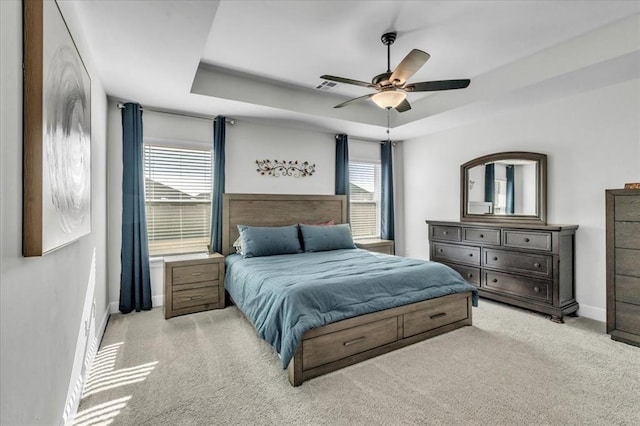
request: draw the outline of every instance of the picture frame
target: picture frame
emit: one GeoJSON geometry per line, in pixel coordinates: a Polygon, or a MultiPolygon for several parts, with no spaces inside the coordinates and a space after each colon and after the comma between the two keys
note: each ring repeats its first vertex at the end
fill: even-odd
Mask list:
{"type": "Polygon", "coordinates": [[[91,80],[56,1],[23,0],[23,40],[24,64],[23,97],[23,257],[41,256],[73,242],[91,232],[91,80]]]}

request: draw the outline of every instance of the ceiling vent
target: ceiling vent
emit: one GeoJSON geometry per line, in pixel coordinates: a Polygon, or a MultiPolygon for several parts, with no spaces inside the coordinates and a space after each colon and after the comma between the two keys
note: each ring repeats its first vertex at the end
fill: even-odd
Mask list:
{"type": "Polygon", "coordinates": [[[324,80],[322,83],[317,86],[316,85],[316,89],[327,91],[329,91],[336,87],[338,84],[338,83],[330,81],[324,80]]]}

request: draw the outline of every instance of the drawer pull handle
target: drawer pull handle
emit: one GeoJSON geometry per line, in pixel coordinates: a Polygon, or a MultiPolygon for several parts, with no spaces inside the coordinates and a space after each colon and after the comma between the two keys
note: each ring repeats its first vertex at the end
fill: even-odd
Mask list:
{"type": "Polygon", "coordinates": [[[498,260],[498,257],[494,257],[493,260],[496,261],[498,260]]]}
{"type": "Polygon", "coordinates": [[[358,338],[357,338],[343,343],[344,346],[348,346],[362,342],[367,338],[363,336],[358,338]]]}
{"type": "Polygon", "coordinates": [[[528,243],[529,241],[530,243],[530,239],[528,238],[524,238],[524,242],[528,243]]]}
{"type": "Polygon", "coordinates": [[[442,312],[430,316],[430,319],[435,319],[446,316],[447,314],[446,312],[442,312]]]}
{"type": "Polygon", "coordinates": [[[499,281],[497,280],[499,279],[496,278],[492,279],[493,284],[494,283],[497,283],[499,281]]]}
{"type": "Polygon", "coordinates": [[[448,231],[443,231],[443,235],[448,235],[448,231]]]}
{"type": "Polygon", "coordinates": [[[195,276],[200,276],[204,274],[201,272],[195,272],[190,275],[195,276]]]}
{"type": "Polygon", "coordinates": [[[534,287],[534,291],[537,293],[541,292],[540,291],[539,287],[535,286],[537,287],[534,287]]]}
{"type": "Polygon", "coordinates": [[[472,273],[468,273],[467,276],[468,278],[472,278],[473,276],[473,274],[472,273]]]}
{"type": "Polygon", "coordinates": [[[473,253],[469,253],[469,257],[473,257],[473,253]]]}
{"type": "Polygon", "coordinates": [[[539,268],[541,267],[541,264],[539,263],[534,263],[534,267],[539,268]]]}
{"type": "Polygon", "coordinates": [[[197,296],[193,296],[189,299],[191,300],[195,300],[200,299],[204,296],[200,295],[195,295],[197,296]]]}
{"type": "Polygon", "coordinates": [[[479,236],[480,238],[484,238],[484,234],[480,234],[479,236]]]}
{"type": "Polygon", "coordinates": [[[437,250],[441,253],[443,252],[443,249],[441,249],[437,250]]]}

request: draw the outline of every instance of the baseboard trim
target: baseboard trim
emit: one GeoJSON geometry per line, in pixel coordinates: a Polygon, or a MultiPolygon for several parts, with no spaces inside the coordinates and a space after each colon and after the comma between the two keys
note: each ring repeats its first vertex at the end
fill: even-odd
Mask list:
{"type": "MultiPolygon", "coordinates": [[[[157,307],[164,306],[164,295],[155,295],[157,296],[152,296],[152,305],[154,308],[157,307]]],[[[117,302],[111,302],[109,305],[109,312],[112,314],[120,313],[119,308],[119,302],[115,301],[117,302]]]]}
{"type": "Polygon", "coordinates": [[[580,303],[579,308],[577,312],[578,316],[584,317],[592,319],[603,322],[606,322],[606,309],[601,308],[587,305],[580,303]]]}

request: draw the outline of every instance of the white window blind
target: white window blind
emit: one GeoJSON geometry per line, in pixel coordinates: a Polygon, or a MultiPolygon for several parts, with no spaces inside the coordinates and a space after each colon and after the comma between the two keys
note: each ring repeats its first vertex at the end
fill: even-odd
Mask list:
{"type": "Polygon", "coordinates": [[[209,243],[211,215],[212,165],[212,151],[189,147],[170,147],[145,142],[144,155],[145,196],[149,251],[149,256],[199,252],[206,251],[209,243]]]}
{"type": "Polygon", "coordinates": [[[372,162],[362,162],[350,161],[349,166],[350,190],[350,221],[352,232],[354,238],[375,238],[380,236],[380,164],[372,162]]]}

